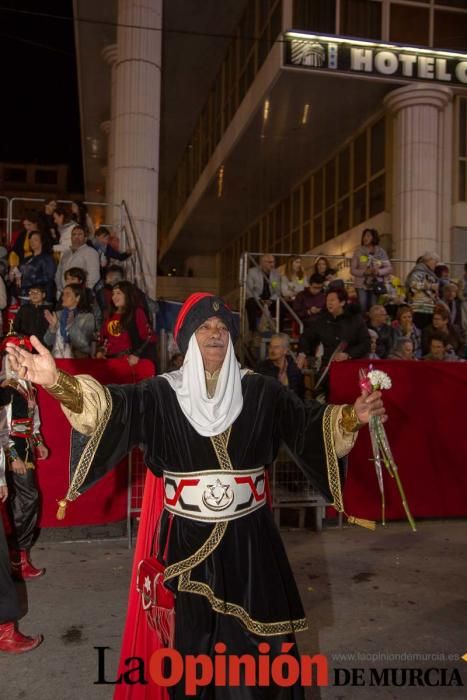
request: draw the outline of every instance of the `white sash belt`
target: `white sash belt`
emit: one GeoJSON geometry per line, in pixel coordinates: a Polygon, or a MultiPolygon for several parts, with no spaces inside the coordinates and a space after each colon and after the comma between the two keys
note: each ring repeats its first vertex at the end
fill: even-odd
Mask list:
{"type": "Polygon", "coordinates": [[[266,503],[265,484],[265,471],[263,466],[252,470],[209,470],[194,472],[170,472],[164,471],[164,500],[165,508],[171,513],[194,520],[213,522],[232,520],[242,517],[262,507],[266,503]]]}

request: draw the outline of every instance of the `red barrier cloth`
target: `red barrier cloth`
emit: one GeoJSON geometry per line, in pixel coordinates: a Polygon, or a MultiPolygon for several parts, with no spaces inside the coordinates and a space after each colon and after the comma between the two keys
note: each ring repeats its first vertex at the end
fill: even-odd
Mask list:
{"type": "Polygon", "coordinates": [[[156,477],[148,470],[146,479],[140,520],[131,577],[126,621],[123,635],[118,674],[128,672],[128,666],[124,660],[136,656],[144,659],[146,675],[149,685],[137,684],[132,685],[123,683],[115,687],[114,700],[167,700],[168,696],[166,690],[155,685],[150,678],[149,665],[151,654],[161,646],[155,632],[147,625],[146,614],[142,607],[140,597],[136,590],[136,579],[137,567],[140,560],[150,556],[153,539],[158,520],[163,508],[163,490],[162,479],[156,477]]]}
{"type": "MultiPolygon", "coordinates": [[[[467,442],[466,438],[467,362],[401,361],[371,361],[375,369],[386,371],[392,381],[392,388],[382,392],[389,419],[385,427],[411,512],[416,517],[454,517],[467,515],[467,442]]],[[[344,492],[345,511],[354,516],[381,521],[380,495],[373,463],[368,429],[363,428],[349,457],[348,474],[344,492]]],[[[336,404],[353,403],[359,394],[358,371],[360,367],[368,368],[370,360],[356,360],[332,364],[330,376],[330,402],[336,404]]],[[[388,519],[404,519],[405,515],[395,482],[383,466],[386,500],[386,514],[388,519]]]]}
{"type": "MultiPolygon", "coordinates": [[[[63,413],[57,400],[52,397],[43,389],[39,388],[38,399],[44,440],[49,450],[49,459],[37,461],[37,473],[39,489],[41,494],[40,527],[55,527],[75,525],[87,525],[107,523],[123,519],[127,514],[128,460],[124,460],[101,480],[97,485],[68,505],[66,517],[62,522],[56,519],[57,501],[65,496],[69,483],[69,473],[68,469],[71,427],[63,413]]],[[[78,359],[74,360],[57,360],[58,367],[71,374],[89,374],[103,384],[112,384],[135,383],[154,374],[154,366],[149,360],[142,360],[132,368],[124,358],[105,360],[78,359]]]]}

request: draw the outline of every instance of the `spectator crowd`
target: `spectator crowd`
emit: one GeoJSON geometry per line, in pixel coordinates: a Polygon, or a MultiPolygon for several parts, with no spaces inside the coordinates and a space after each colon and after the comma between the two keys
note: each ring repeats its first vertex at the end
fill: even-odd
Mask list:
{"type": "Polygon", "coordinates": [[[408,274],[404,284],[394,275],[392,265],[375,229],[364,229],[360,245],[353,254],[350,267],[351,279],[345,282],[324,256],[319,256],[307,277],[300,257],[289,257],[283,275],[276,269],[274,255],[262,255],[258,264],[248,270],[246,289],[246,311],[248,320],[250,356],[254,361],[261,337],[268,337],[268,359],[256,364],[257,371],[274,376],[303,397],[303,377],[299,378],[296,372],[313,376],[311,384],[326,393],[329,367],[331,363],[355,359],[463,361],[467,358],[467,262],[462,279],[453,279],[447,266],[441,263],[439,255],[431,250],[423,253],[408,274]],[[277,308],[281,333],[274,333],[277,308]],[[295,353],[290,353],[291,338],[295,343],[295,353]]]}
{"type": "Polygon", "coordinates": [[[7,249],[2,248],[0,286],[0,307],[2,311],[3,335],[14,333],[26,336],[35,335],[46,345],[56,358],[103,358],[126,357],[130,365],[135,365],[141,357],[155,361],[154,321],[151,302],[135,285],[125,279],[125,262],[132,254],[133,250],[121,251],[118,238],[105,226],[95,226],[84,202],[73,202],[70,207],[58,206],[56,200],[47,200],[41,210],[27,210],[7,249]]]}

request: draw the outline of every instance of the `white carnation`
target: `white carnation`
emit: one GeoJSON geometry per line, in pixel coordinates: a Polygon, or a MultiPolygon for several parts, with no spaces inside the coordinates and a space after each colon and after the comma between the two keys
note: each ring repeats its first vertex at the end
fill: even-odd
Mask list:
{"type": "Polygon", "coordinates": [[[384,372],[380,370],[371,370],[367,375],[373,387],[377,387],[381,389],[389,389],[392,387],[392,383],[390,377],[384,372]]]}

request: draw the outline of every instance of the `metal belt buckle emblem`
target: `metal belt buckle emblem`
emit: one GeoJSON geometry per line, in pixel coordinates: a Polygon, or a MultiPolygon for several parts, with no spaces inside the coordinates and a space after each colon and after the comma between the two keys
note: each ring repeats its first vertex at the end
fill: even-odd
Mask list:
{"type": "Polygon", "coordinates": [[[229,484],[223,484],[218,477],[213,484],[208,484],[202,495],[203,504],[210,510],[219,511],[226,509],[231,505],[234,499],[234,494],[229,484]]]}

